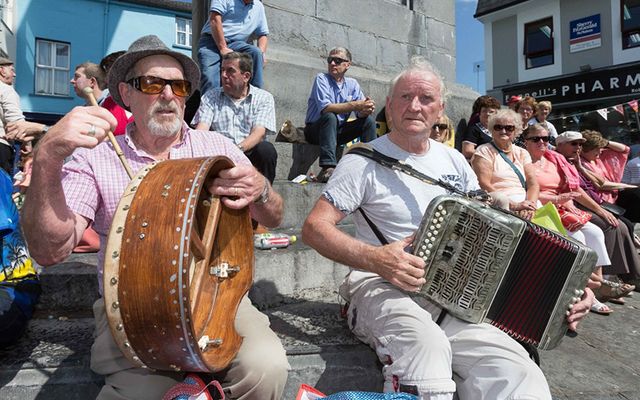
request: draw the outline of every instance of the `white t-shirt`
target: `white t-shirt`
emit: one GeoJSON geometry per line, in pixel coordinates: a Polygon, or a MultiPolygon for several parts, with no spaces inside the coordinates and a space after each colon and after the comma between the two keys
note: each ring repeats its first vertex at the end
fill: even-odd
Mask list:
{"type": "MultiPolygon", "coordinates": [[[[411,235],[417,230],[427,207],[434,197],[448,193],[443,187],[428,184],[406,174],[383,166],[372,160],[359,155],[347,154],[342,158],[325,188],[323,196],[346,215],[354,213],[360,206],[390,243],[411,235]]],[[[430,139],[430,148],[425,155],[417,155],[406,152],[396,145],[385,135],[369,143],[375,150],[409,164],[415,169],[435,179],[440,179],[463,191],[479,190],[477,178],[463,155],[454,149],[430,139]]],[[[380,245],[379,241],[361,214],[357,212],[353,216],[356,229],[356,238],[370,244],[380,245]]]]}

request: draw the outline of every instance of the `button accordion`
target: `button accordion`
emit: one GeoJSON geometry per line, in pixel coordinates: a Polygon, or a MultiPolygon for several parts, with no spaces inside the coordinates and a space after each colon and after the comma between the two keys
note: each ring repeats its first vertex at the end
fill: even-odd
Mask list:
{"type": "Polygon", "coordinates": [[[578,301],[598,258],[595,252],[574,240],[477,201],[461,197],[445,195],[435,198],[428,207],[413,242],[413,253],[426,261],[426,283],[419,293],[460,319],[474,323],[488,322],[516,339],[542,349],[551,349],[558,345],[567,330],[566,316],[569,308],[578,301]]]}

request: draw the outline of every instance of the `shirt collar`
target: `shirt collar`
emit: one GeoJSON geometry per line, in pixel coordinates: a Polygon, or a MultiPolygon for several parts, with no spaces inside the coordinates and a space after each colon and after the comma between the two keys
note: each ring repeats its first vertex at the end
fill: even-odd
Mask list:
{"type": "MultiPolygon", "coordinates": [[[[127,125],[124,140],[127,146],[138,156],[154,159],[149,155],[143,149],[138,149],[134,141],[131,136],[133,129],[135,129],[135,121],[127,125]]],[[[182,147],[186,145],[190,137],[190,130],[188,125],[183,120],[182,127],[181,136],[181,140],[177,143],[172,146],[172,149],[177,149],[182,147]]]]}

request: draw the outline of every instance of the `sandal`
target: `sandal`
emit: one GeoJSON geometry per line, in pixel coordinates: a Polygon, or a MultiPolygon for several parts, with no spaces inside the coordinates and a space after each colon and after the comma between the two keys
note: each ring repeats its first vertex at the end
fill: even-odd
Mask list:
{"type": "Polygon", "coordinates": [[[602,315],[608,315],[610,314],[614,311],[606,305],[607,304],[602,303],[596,299],[594,299],[594,301],[590,309],[592,311],[591,312],[602,315]]]}
{"type": "Polygon", "coordinates": [[[636,289],[635,285],[624,283],[613,282],[605,279],[602,279],[602,285],[598,291],[602,301],[606,301],[612,298],[619,298],[625,296],[636,289]]]}
{"type": "Polygon", "coordinates": [[[620,297],[618,298],[611,298],[607,300],[613,304],[624,305],[626,304],[626,300],[625,302],[624,297],[620,297]]]}

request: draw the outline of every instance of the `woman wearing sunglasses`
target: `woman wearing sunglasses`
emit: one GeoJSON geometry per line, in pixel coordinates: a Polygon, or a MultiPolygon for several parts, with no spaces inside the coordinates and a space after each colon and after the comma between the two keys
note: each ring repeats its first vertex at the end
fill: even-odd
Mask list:
{"type": "Polygon", "coordinates": [[[443,114],[431,128],[430,138],[439,142],[443,143],[452,148],[454,147],[455,143],[454,131],[453,126],[449,118],[443,114]]]}
{"type": "MultiPolygon", "coordinates": [[[[574,200],[587,207],[593,207],[604,217],[606,212],[597,205],[584,191],[580,186],[579,174],[563,155],[548,148],[549,134],[545,127],[539,124],[531,126],[523,132],[522,137],[533,162],[536,177],[540,190],[538,198],[544,204],[551,202],[558,208],[577,215],[581,214],[574,203],[574,200]]],[[[567,229],[569,235],[595,251],[597,255],[597,270],[592,274],[589,284],[590,288],[595,289],[607,283],[602,277],[602,267],[612,265],[605,243],[605,238],[602,230],[594,224],[588,221],[573,230],[567,229]]],[[[596,299],[591,307],[591,311],[603,315],[610,314],[613,310],[596,299]]],[[[600,290],[610,291],[614,289],[610,285],[600,290]]],[[[632,286],[624,289],[634,290],[632,286]]]]}
{"type": "Polygon", "coordinates": [[[492,141],[477,148],[471,162],[472,167],[478,178],[481,188],[491,194],[501,207],[506,208],[517,213],[525,219],[530,219],[533,215],[537,206],[539,188],[535,178],[535,173],[531,164],[531,158],[525,149],[512,145],[514,137],[521,132],[521,118],[517,113],[509,109],[501,109],[488,118],[488,128],[492,135],[492,141]]]}

